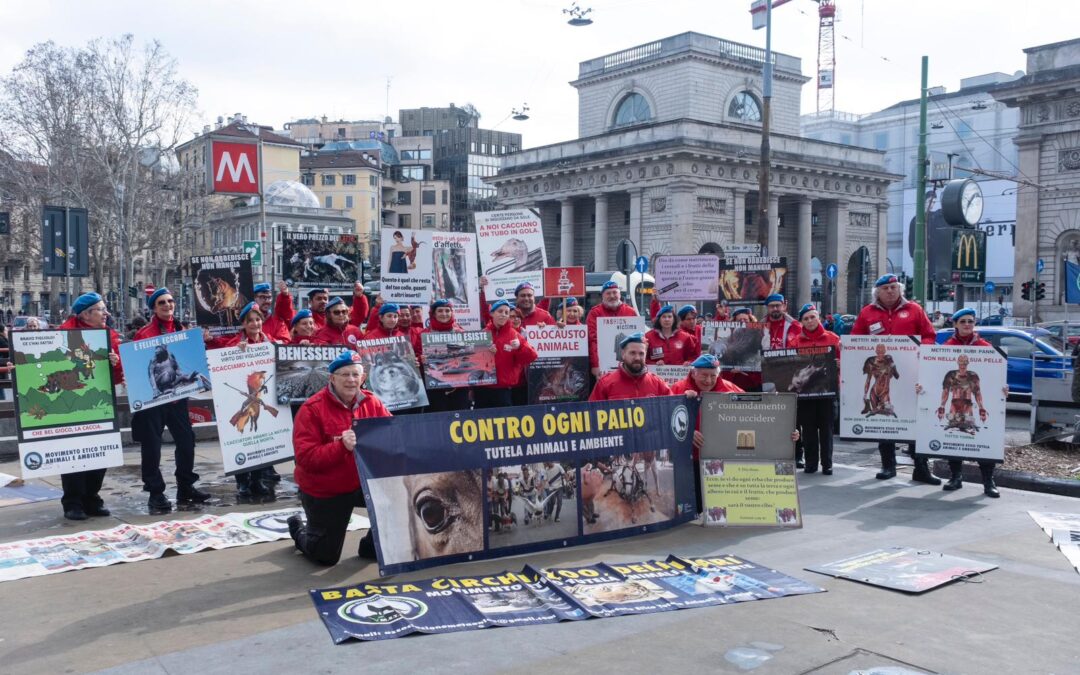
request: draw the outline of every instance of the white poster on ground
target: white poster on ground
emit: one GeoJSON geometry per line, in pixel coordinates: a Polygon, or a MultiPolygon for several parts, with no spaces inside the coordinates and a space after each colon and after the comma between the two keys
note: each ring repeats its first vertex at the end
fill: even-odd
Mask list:
{"type": "Polygon", "coordinates": [[[841,337],[840,364],[840,436],[871,440],[914,440],[917,411],[915,387],[919,377],[919,344],[907,336],[858,336],[846,335],[841,337]]]}
{"type": "Polygon", "coordinates": [[[514,297],[514,287],[523,282],[529,282],[537,289],[543,289],[543,269],[547,264],[541,221],[537,213],[529,209],[476,212],[476,231],[482,271],[489,278],[486,293],[488,301],[514,297]]]}
{"type": "Polygon", "coordinates": [[[599,362],[599,366],[602,371],[610,371],[618,367],[621,360],[621,351],[619,344],[625,337],[636,332],[646,333],[648,329],[645,318],[638,316],[628,317],[602,317],[597,320],[597,346],[599,362]]]}

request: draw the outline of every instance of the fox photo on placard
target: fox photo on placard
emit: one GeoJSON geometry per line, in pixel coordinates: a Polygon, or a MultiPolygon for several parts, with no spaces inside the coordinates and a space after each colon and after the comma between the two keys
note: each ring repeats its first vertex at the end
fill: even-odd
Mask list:
{"type": "Polygon", "coordinates": [[[720,261],[719,299],[734,304],[764,304],[766,298],[771,294],[784,292],[784,282],[787,270],[785,257],[748,257],[739,259],[726,258],[720,261]]]}
{"type": "Polygon", "coordinates": [[[991,347],[921,345],[920,352],[918,410],[916,446],[918,454],[965,459],[1003,461],[1007,387],[1006,380],[1006,357],[991,347]]]}
{"type": "Polygon", "coordinates": [[[427,394],[413,352],[412,344],[406,336],[401,335],[393,337],[360,341],[355,350],[360,354],[366,375],[365,388],[375,393],[390,411],[394,411],[420,407],[428,405],[427,394]]]}
{"type": "Polygon", "coordinates": [[[491,349],[493,343],[491,332],[486,331],[460,331],[430,332],[421,334],[425,383],[427,389],[445,389],[474,386],[492,385],[496,383],[494,354],[491,349]]]}
{"type": "Polygon", "coordinates": [[[907,336],[856,336],[846,335],[841,337],[840,436],[880,440],[914,440],[917,411],[915,389],[919,377],[919,343],[907,336]]]}
{"type": "Polygon", "coordinates": [[[625,337],[636,332],[647,332],[648,328],[645,317],[635,316],[628,317],[602,317],[597,320],[597,346],[599,361],[599,367],[604,371],[615,370],[621,362],[621,351],[619,344],[625,337]]]}
{"type": "Polygon", "coordinates": [[[762,391],[788,392],[797,394],[801,398],[818,398],[835,396],[838,388],[838,376],[836,354],[833,346],[795,349],[767,350],[763,352],[762,379],[762,391]]]}
{"type": "Polygon", "coordinates": [[[331,234],[285,231],[282,235],[282,277],[289,286],[296,288],[347,288],[360,278],[361,257],[356,234],[331,234]]]}
{"type": "Polygon", "coordinates": [[[199,256],[191,257],[196,321],[200,327],[209,329],[212,336],[232,335],[240,331],[240,312],[254,297],[251,259],[248,253],[199,256]]]}
{"type": "Polygon", "coordinates": [[[328,385],[330,378],[328,366],[343,350],[352,350],[353,346],[343,345],[276,345],[277,400],[280,405],[300,404],[328,385]]]}
{"type": "Polygon", "coordinates": [[[165,334],[131,342],[121,343],[119,353],[124,370],[130,409],[137,411],[162,405],[184,398],[210,398],[211,387],[202,330],[196,327],[190,330],[165,334]]]}
{"type": "Polygon", "coordinates": [[[703,323],[701,351],[706,354],[711,354],[717,357],[723,370],[738,370],[744,372],[759,372],[761,368],[761,351],[769,347],[769,335],[763,323],[747,323],[736,321],[726,322],[707,322],[703,323]]]}

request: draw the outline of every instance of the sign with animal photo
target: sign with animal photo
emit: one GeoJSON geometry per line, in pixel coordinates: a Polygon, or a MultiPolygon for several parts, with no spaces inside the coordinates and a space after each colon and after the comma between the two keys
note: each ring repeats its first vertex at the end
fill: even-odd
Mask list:
{"type": "Polygon", "coordinates": [[[655,288],[660,301],[666,303],[705,300],[716,301],[718,292],[719,260],[715,255],[703,254],[699,255],[661,255],[656,257],[654,264],[655,288]]]}
{"type": "Polygon", "coordinates": [[[701,459],[702,524],[709,526],[750,526],[788,528],[802,528],[802,515],[793,460],[764,462],[723,459],[701,459]]]}
{"type": "Polygon", "coordinates": [[[797,395],[790,393],[732,393],[704,392],[701,397],[699,420],[704,443],[699,455],[704,459],[727,459],[747,461],[775,461],[795,459],[795,446],[790,436],[796,427],[797,395]]]}
{"type": "Polygon", "coordinates": [[[418,304],[426,306],[436,299],[447,299],[452,302],[457,323],[465,329],[480,330],[479,289],[479,271],[477,265],[477,239],[474,233],[382,228],[383,241],[387,243],[382,250],[380,286],[380,294],[385,301],[408,305],[418,304]]]}
{"type": "Polygon", "coordinates": [[[809,571],[841,579],[845,579],[910,593],[920,593],[954,582],[994,570],[997,566],[970,559],[930,551],[904,547],[892,547],[883,549],[877,549],[835,561],[804,568],[809,571]]]}
{"type": "Polygon", "coordinates": [[[55,330],[51,331],[17,331],[12,333],[11,354],[14,382],[16,427],[23,478],[39,477],[123,465],[123,456],[109,353],[107,330],[55,330]]]}
{"type": "Polygon", "coordinates": [[[840,433],[841,437],[874,440],[913,440],[916,435],[916,385],[919,380],[919,341],[908,336],[845,335],[841,337],[840,364],[840,433]]]}
{"type": "Polygon", "coordinates": [[[576,401],[586,400],[589,395],[588,333],[585,325],[568,325],[563,328],[552,326],[524,326],[522,330],[529,343],[537,350],[538,358],[528,366],[526,374],[530,404],[576,401]]]}
{"type": "Polygon", "coordinates": [[[701,352],[717,356],[723,370],[738,370],[744,372],[760,372],[762,351],[769,348],[769,333],[763,323],[747,323],[736,321],[717,322],[708,321],[703,324],[701,352]]]}
{"type": "Polygon", "coordinates": [[[375,393],[390,411],[395,411],[426,406],[428,402],[426,390],[418,368],[412,345],[407,336],[394,336],[394,337],[370,340],[363,340],[357,343],[356,350],[360,355],[366,375],[365,388],[375,393]]]}
{"type": "Polygon", "coordinates": [[[633,401],[565,403],[555,407],[548,405],[358,420],[353,425],[358,438],[355,452],[376,543],[380,573],[386,575],[436,565],[517,554],[627,536],[667,528],[694,518],[694,473],[691,459],[692,427],[697,405],[682,397],[658,397],[633,401]]]}
{"type": "Polygon", "coordinates": [[[784,292],[784,284],[787,271],[786,257],[766,257],[727,258],[720,261],[719,300],[726,300],[733,305],[764,304],[766,298],[771,294],[784,292]]]}
{"type": "Polygon", "coordinates": [[[327,386],[330,380],[329,365],[343,350],[352,350],[353,346],[343,345],[276,345],[276,358],[277,402],[282,405],[300,404],[327,386]]]}
{"type": "Polygon", "coordinates": [[[278,403],[275,344],[267,342],[238,347],[211,350],[206,354],[215,391],[214,402],[219,441],[226,475],[262,467],[289,460],[293,457],[291,408],[278,403]]]}
{"type": "Polygon", "coordinates": [[[134,412],[162,405],[186,398],[208,398],[212,395],[202,330],[197,328],[120,344],[119,352],[124,371],[130,409],[134,412]]]}
{"type": "Polygon", "coordinates": [[[918,410],[916,429],[916,448],[919,455],[974,460],[1004,461],[1004,442],[1007,388],[1006,379],[1007,359],[999,351],[990,347],[920,345],[918,410]]]}
{"type": "Polygon", "coordinates": [[[200,256],[191,257],[196,322],[200,327],[208,329],[213,336],[233,335],[241,330],[240,312],[254,297],[251,259],[247,253],[200,256]]]}
{"type": "Polygon", "coordinates": [[[321,288],[336,289],[349,289],[360,277],[361,252],[357,236],[351,233],[326,233],[283,231],[282,236],[282,278],[291,287],[301,289],[321,288]]]}
{"type": "Polygon", "coordinates": [[[545,246],[540,216],[530,209],[475,212],[476,230],[482,273],[488,277],[486,296],[491,302],[497,299],[514,297],[514,289],[520,283],[529,282],[536,288],[543,288],[543,270],[547,265],[545,246]]]}
{"type": "Polygon", "coordinates": [[[492,385],[496,383],[494,354],[492,350],[493,341],[491,331],[444,331],[421,333],[425,382],[427,389],[447,389],[464,387],[492,385]]]}
{"type": "Polygon", "coordinates": [[[838,387],[838,367],[836,350],[831,346],[794,349],[770,350],[763,351],[762,372],[762,391],[767,392],[789,392],[797,394],[801,398],[819,398],[836,396],[838,387]]]}
{"type": "Polygon", "coordinates": [[[637,332],[645,333],[649,330],[645,318],[638,316],[628,317],[602,317],[597,320],[597,345],[599,365],[602,371],[616,370],[621,362],[621,350],[619,344],[627,336],[637,332]]]}

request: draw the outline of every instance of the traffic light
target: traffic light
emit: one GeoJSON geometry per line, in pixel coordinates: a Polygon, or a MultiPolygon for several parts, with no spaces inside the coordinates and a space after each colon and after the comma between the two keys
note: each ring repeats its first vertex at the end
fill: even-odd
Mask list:
{"type": "Polygon", "coordinates": [[[1043,300],[1045,297],[1045,282],[1038,282],[1036,286],[1036,290],[1035,297],[1036,300],[1043,300]]]}
{"type": "Polygon", "coordinates": [[[1026,281],[1022,283],[1021,296],[1023,300],[1031,300],[1031,281],[1026,281]]]}
{"type": "Polygon", "coordinates": [[[133,285],[128,287],[128,293],[131,298],[138,298],[138,287],[133,285]]]}

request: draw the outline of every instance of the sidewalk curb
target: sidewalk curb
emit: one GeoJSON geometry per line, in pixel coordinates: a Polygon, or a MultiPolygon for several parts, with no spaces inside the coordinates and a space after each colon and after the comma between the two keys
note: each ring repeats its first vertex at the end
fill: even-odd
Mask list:
{"type": "MultiPolygon", "coordinates": [[[[1041,493],[1080,498],[1080,480],[1049,478],[1026,472],[1010,470],[998,468],[995,472],[994,477],[995,482],[999,487],[1003,487],[1041,493]]],[[[972,462],[964,462],[963,467],[963,477],[965,482],[982,485],[982,478],[978,466],[972,462]]],[[[933,473],[940,478],[947,479],[950,475],[947,460],[939,459],[933,462],[933,473]]]]}

